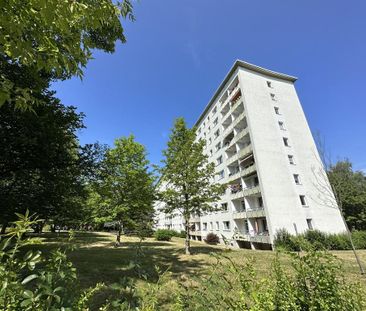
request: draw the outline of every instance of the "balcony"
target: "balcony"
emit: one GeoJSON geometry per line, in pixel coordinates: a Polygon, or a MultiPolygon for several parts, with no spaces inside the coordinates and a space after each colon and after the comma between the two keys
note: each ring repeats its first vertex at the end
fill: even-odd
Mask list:
{"type": "Polygon", "coordinates": [[[234,171],[233,173],[229,174],[229,177],[227,178],[227,182],[231,182],[241,177],[245,177],[248,176],[253,173],[256,172],[256,168],[255,164],[251,165],[251,166],[241,170],[234,171]]]}
{"type": "MultiPolygon", "coordinates": [[[[232,99],[237,93],[240,89],[238,85],[230,92],[229,92],[228,96],[222,104],[222,107],[221,112],[223,111],[226,106],[232,99]]],[[[228,111],[232,110],[230,109],[230,107],[228,111]]],[[[227,113],[223,114],[224,115],[228,114],[227,113]]]]}
{"type": "Polygon", "coordinates": [[[190,233],[188,234],[198,236],[202,236],[202,232],[200,230],[194,231],[192,230],[188,232],[190,233]]]}
{"type": "Polygon", "coordinates": [[[234,120],[232,122],[225,130],[224,128],[223,135],[224,137],[228,134],[233,130],[235,126],[237,126],[239,122],[243,120],[245,118],[245,114],[244,112],[242,113],[234,120]]]}
{"type": "Polygon", "coordinates": [[[242,102],[243,104],[243,99],[241,95],[234,101],[236,102],[232,102],[232,104],[231,106],[224,115],[223,122],[224,124],[227,121],[229,116],[239,107],[242,102]]]}
{"type": "Polygon", "coordinates": [[[243,190],[243,195],[246,196],[251,196],[257,194],[261,192],[259,185],[255,185],[255,186],[248,187],[244,189],[243,190]]]}
{"type": "Polygon", "coordinates": [[[235,231],[234,234],[233,239],[241,241],[245,241],[257,243],[263,243],[270,244],[271,242],[269,234],[267,231],[262,232],[258,233],[247,232],[241,231],[235,231]]]}
{"type": "Polygon", "coordinates": [[[240,150],[235,154],[229,158],[227,159],[226,163],[229,165],[234,162],[239,160],[241,158],[248,156],[252,151],[252,145],[250,144],[240,150]]]}
{"type": "Polygon", "coordinates": [[[231,147],[238,141],[249,133],[249,131],[248,127],[245,128],[240,130],[238,134],[233,137],[233,138],[226,147],[227,147],[228,150],[231,147]]]}
{"type": "Polygon", "coordinates": [[[234,212],[233,215],[233,219],[237,219],[252,218],[265,217],[265,212],[263,207],[258,207],[258,208],[243,210],[234,212]]]}

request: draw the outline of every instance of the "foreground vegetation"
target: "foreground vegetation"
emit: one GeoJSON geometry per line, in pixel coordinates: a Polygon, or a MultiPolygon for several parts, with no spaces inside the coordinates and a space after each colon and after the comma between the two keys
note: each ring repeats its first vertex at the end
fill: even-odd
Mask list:
{"type": "MultiPolygon", "coordinates": [[[[147,310],[330,310],[361,310],[365,307],[364,300],[365,280],[357,274],[357,267],[349,251],[329,253],[312,251],[300,254],[277,254],[273,252],[244,250],[229,250],[221,246],[210,246],[196,242],[191,243],[193,256],[186,255],[184,249],[184,239],[175,237],[169,242],[161,242],[151,238],[144,240],[134,237],[123,237],[121,246],[116,249],[113,235],[109,233],[75,232],[70,235],[66,232],[41,234],[37,236],[27,233],[28,238],[22,237],[25,232],[23,224],[30,221],[25,217],[18,222],[17,227],[10,232],[11,240],[2,238],[0,272],[1,276],[0,305],[5,310],[58,310],[65,306],[67,310],[147,310]]],[[[361,251],[361,260],[366,261],[366,251],[361,251]]]]}

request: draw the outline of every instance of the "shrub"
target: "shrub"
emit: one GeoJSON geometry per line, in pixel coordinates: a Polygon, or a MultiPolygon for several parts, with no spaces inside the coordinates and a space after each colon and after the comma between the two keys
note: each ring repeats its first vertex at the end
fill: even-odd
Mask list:
{"type": "Polygon", "coordinates": [[[18,215],[19,219],[10,230],[8,234],[0,240],[0,304],[2,310],[12,311],[21,310],[25,311],[40,310],[71,310],[80,311],[88,309],[87,305],[89,300],[96,292],[102,288],[101,284],[83,293],[79,292],[76,287],[77,281],[76,271],[71,262],[68,260],[65,252],[59,249],[52,251],[47,258],[39,251],[31,251],[25,252],[24,248],[29,245],[39,241],[25,237],[25,233],[33,226],[37,224],[37,220],[31,220],[28,212],[24,215],[18,215]]]}
{"type": "Polygon", "coordinates": [[[318,230],[309,230],[305,232],[304,236],[305,240],[309,242],[314,248],[318,250],[329,249],[329,241],[327,238],[327,234],[318,230]]]}
{"type": "Polygon", "coordinates": [[[313,251],[290,255],[291,267],[287,266],[288,257],[284,258],[279,254],[274,258],[270,275],[264,278],[259,278],[253,262],[247,260],[244,264],[240,264],[227,257],[220,255],[215,256],[217,260],[208,276],[194,279],[196,286],[188,290],[182,284],[176,298],[176,304],[177,310],[228,310],[237,311],[246,310],[251,311],[274,310],[331,310],[360,311],[365,310],[366,304],[364,287],[357,283],[351,283],[342,276],[343,267],[340,261],[334,256],[326,252],[313,251]]]}
{"type": "Polygon", "coordinates": [[[159,229],[155,231],[154,236],[156,240],[161,241],[170,241],[173,236],[174,236],[174,232],[173,230],[163,229],[159,229]]]}
{"type": "Polygon", "coordinates": [[[351,244],[348,236],[346,235],[348,234],[330,234],[328,235],[327,236],[327,243],[329,247],[330,250],[350,250],[351,248],[351,244]]]}
{"type": "Polygon", "coordinates": [[[215,234],[211,232],[210,234],[209,232],[204,240],[207,244],[215,245],[219,243],[220,241],[219,237],[215,234]]]}
{"type": "Polygon", "coordinates": [[[274,240],[274,244],[275,248],[279,249],[283,249],[289,251],[300,251],[300,244],[297,238],[289,233],[286,229],[281,229],[276,232],[276,234],[274,240]]]}
{"type": "Polygon", "coordinates": [[[366,231],[354,231],[352,232],[352,236],[355,246],[355,248],[360,249],[366,249],[366,231]]]}

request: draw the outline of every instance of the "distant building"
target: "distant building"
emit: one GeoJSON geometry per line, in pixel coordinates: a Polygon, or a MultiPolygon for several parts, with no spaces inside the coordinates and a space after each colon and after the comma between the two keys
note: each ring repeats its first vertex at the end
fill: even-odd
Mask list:
{"type": "MultiPolygon", "coordinates": [[[[192,227],[191,238],[195,240],[203,240],[210,231],[229,240],[232,246],[257,249],[271,249],[276,230],[284,228],[292,234],[301,233],[312,228],[331,233],[338,233],[346,230],[321,162],[312,136],[294,86],[295,77],[272,71],[237,60],[196,122],[197,132],[197,139],[203,139],[207,142],[205,151],[210,161],[216,163],[217,183],[228,183],[227,191],[216,204],[221,207],[223,211],[198,215],[193,215],[190,221],[192,227]]],[[[169,228],[179,231],[184,229],[183,219],[178,215],[167,215],[158,211],[157,228],[169,228]]],[[[157,202],[156,209],[161,208],[163,203],[157,202]]]]}

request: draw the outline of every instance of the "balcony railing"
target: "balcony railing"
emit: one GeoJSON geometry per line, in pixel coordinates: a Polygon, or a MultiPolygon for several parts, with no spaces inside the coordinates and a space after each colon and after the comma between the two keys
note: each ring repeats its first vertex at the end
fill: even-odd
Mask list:
{"type": "Polygon", "coordinates": [[[227,147],[227,149],[231,148],[235,143],[248,134],[249,130],[248,131],[248,127],[241,129],[238,134],[234,136],[232,140],[230,141],[226,147],[227,147]]]}
{"type": "Polygon", "coordinates": [[[259,233],[255,233],[242,231],[235,231],[233,237],[235,240],[252,242],[261,243],[265,243],[270,244],[271,242],[270,237],[268,231],[264,231],[259,233]]]}
{"type": "Polygon", "coordinates": [[[235,154],[231,156],[231,157],[226,160],[228,161],[226,161],[228,165],[238,160],[243,157],[245,157],[251,153],[252,151],[252,147],[250,143],[249,145],[248,145],[240,150],[235,154]]]}
{"type": "Polygon", "coordinates": [[[258,208],[243,210],[237,211],[233,213],[233,218],[235,219],[252,218],[265,217],[265,212],[263,207],[258,207],[258,208]]]}
{"type": "Polygon", "coordinates": [[[231,106],[225,114],[224,113],[223,119],[223,123],[225,123],[225,122],[230,115],[239,107],[240,103],[244,102],[241,100],[243,99],[241,95],[240,97],[238,97],[235,101],[234,103],[233,101],[231,106]]]}
{"type": "Polygon", "coordinates": [[[241,114],[234,120],[233,121],[225,130],[224,128],[223,135],[224,137],[230,133],[234,128],[234,127],[238,125],[238,123],[244,119],[245,118],[245,114],[244,112],[241,114]]]}
{"type": "Polygon", "coordinates": [[[255,185],[255,186],[248,187],[243,189],[243,192],[244,196],[249,196],[257,194],[261,192],[259,185],[255,185]]]}
{"type": "Polygon", "coordinates": [[[221,113],[223,109],[223,108],[229,103],[239,90],[240,89],[239,86],[236,86],[228,95],[228,96],[224,102],[223,101],[222,106],[221,113]]]}
{"type": "Polygon", "coordinates": [[[200,230],[192,230],[188,232],[190,233],[188,234],[192,235],[201,236],[202,234],[200,230]]]}

